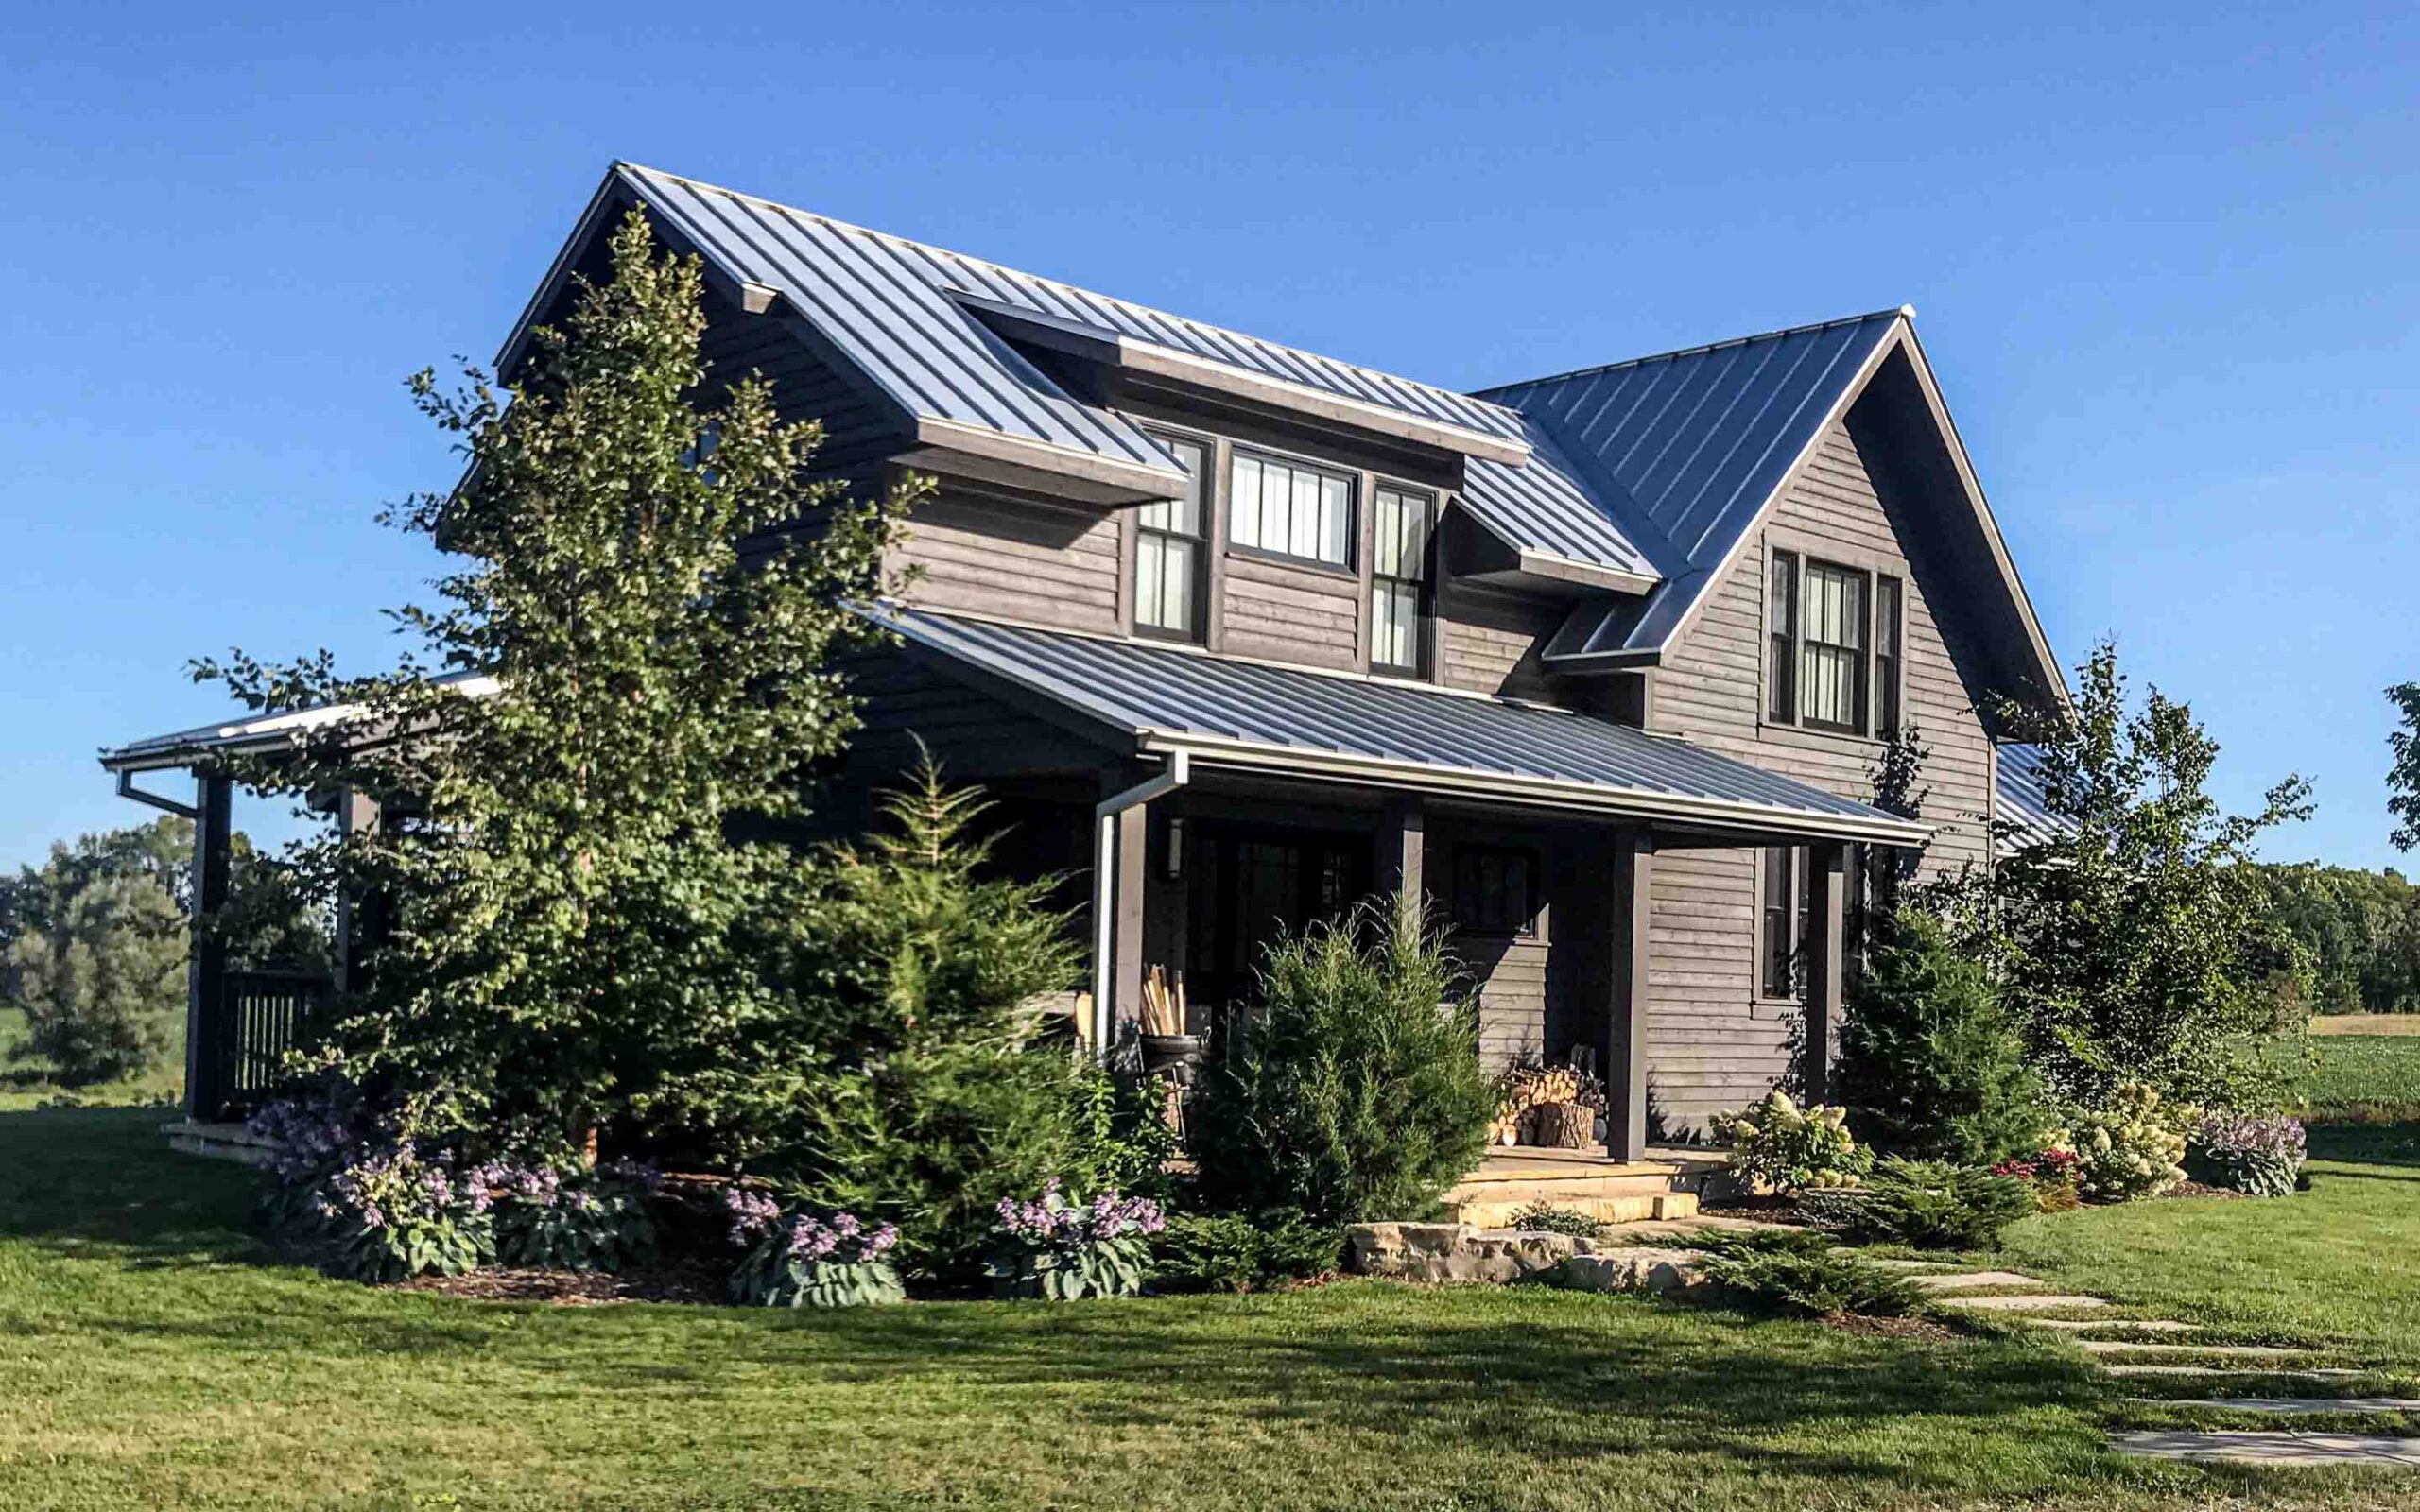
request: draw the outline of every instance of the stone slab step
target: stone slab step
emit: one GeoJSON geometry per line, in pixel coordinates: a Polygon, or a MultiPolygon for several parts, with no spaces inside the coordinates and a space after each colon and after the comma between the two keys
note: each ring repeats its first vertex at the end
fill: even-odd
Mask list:
{"type": "Polygon", "coordinates": [[[2348,1413],[2420,1412],[2420,1399],[2391,1397],[2307,1398],[2132,1398],[2130,1401],[2146,1404],[2228,1410],[2288,1416],[2348,1413]]]}
{"type": "Polygon", "coordinates": [[[2236,1432],[2135,1431],[2111,1434],[2109,1442],[2118,1452],[2139,1456],[2303,1467],[2366,1464],[2392,1467],[2420,1467],[2420,1438],[2367,1436],[2360,1435],[2236,1432]]]}
{"type": "Polygon", "coordinates": [[[2249,1346],[2141,1343],[2115,1340],[2080,1339],[2076,1341],[2078,1348],[2094,1355],[2120,1354],[2157,1357],[2198,1356],[2230,1360],[2282,1360],[2307,1357],[2312,1351],[2284,1348],[2249,1346]]]}
{"type": "Polygon", "coordinates": [[[2013,1296],[1946,1297],[1939,1299],[1943,1306],[1986,1311],[2017,1313],[2104,1308],[2110,1305],[2104,1298],[2077,1295],[2037,1295],[2033,1296],[2013,1296]]]}
{"type": "Polygon", "coordinates": [[[2048,1284],[2037,1279],[2005,1271],[1953,1272],[1945,1275],[1918,1275],[1910,1278],[1912,1283],[1923,1289],[1935,1292],[2001,1287],[2043,1288],[2048,1284]]]}
{"type": "Polygon", "coordinates": [[[2113,1318],[2061,1319],[2021,1315],[2012,1320],[2028,1326],[2072,1332],[2080,1332],[2129,1329],[2139,1332],[2172,1335],[2199,1332],[2196,1325],[2166,1320],[2131,1320],[2113,1318]]]}
{"type": "Polygon", "coordinates": [[[2345,1367],[2291,1366],[2265,1367],[2161,1364],[2131,1364],[2121,1363],[2100,1366],[2107,1374],[2119,1377],[2187,1376],[2212,1378],[2272,1378],[2303,1379],[2341,1378],[2375,1375],[2380,1372],[2345,1367]]]}
{"type": "Polygon", "coordinates": [[[1664,1191],[1613,1194],[1590,1192],[1537,1193],[1490,1188],[1481,1195],[1448,1195],[1444,1204],[1450,1221],[1489,1228],[1510,1226],[1518,1211],[1541,1202],[1558,1208],[1577,1211],[1608,1224],[1675,1220],[1695,1216],[1699,1200],[1694,1194],[1664,1191]]]}

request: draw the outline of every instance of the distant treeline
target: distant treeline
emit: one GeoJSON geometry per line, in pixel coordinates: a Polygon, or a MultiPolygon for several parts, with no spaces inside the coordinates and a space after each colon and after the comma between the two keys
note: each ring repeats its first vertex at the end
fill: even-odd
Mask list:
{"type": "Polygon", "coordinates": [[[2312,1008],[2321,1013],[2420,1011],[2420,889],[2393,868],[2376,872],[2307,863],[2265,866],[2279,919],[2308,952],[2314,981],[2312,1008]]]}

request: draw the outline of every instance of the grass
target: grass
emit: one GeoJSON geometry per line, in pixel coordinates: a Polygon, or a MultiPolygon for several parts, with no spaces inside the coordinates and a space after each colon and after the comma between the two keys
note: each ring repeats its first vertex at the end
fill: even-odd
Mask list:
{"type": "Polygon", "coordinates": [[[25,1017],[21,1009],[0,1006],[0,1111],[22,1110],[60,1100],[96,1105],[157,1104],[176,1101],[182,1093],[181,1048],[162,1057],[162,1068],[143,1076],[95,1087],[69,1090],[35,1067],[15,1063],[14,1056],[26,1034],[25,1017]]]}
{"type": "Polygon", "coordinates": [[[2420,1122],[2420,1037],[2399,1033],[2385,1035],[2331,1035],[2312,1040],[2317,1065],[2305,1091],[2309,1105],[2307,1118],[2313,1123],[2361,1123],[2383,1124],[2420,1122]]]}
{"type": "Polygon", "coordinates": [[[2115,1387],[2056,1341],[2034,1337],[1912,1342],[1625,1297],[1524,1288],[1421,1289],[1364,1281],[1276,1295],[1069,1304],[956,1304],[798,1316],[660,1305],[555,1309],[365,1289],[272,1264],[246,1231],[247,1173],[167,1154],[143,1109],[0,1113],[0,1506],[10,1508],[836,1508],[859,1506],[1496,1508],[1982,1507],[2387,1506],[2412,1494],[2412,1479],[2363,1471],[2274,1476],[2118,1459],[2101,1447],[2115,1387]]]}

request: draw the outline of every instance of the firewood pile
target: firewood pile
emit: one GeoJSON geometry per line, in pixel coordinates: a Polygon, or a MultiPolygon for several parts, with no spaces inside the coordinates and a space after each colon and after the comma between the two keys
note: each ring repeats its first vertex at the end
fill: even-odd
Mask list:
{"type": "Polygon", "coordinates": [[[1499,1109],[1488,1131],[1491,1144],[1508,1146],[1525,1143],[1579,1148],[1592,1137],[1595,1113],[1605,1106],[1602,1083],[1592,1074],[1575,1067],[1515,1066],[1501,1078],[1499,1109]]]}

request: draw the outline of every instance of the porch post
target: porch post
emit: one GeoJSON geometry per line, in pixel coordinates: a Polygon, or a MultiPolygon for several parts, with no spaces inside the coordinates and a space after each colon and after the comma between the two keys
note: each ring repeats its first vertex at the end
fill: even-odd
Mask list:
{"type": "Polygon", "coordinates": [[[1418,795],[1401,795],[1390,798],[1383,806],[1377,839],[1377,880],[1379,892],[1399,895],[1419,902],[1428,895],[1425,868],[1425,803],[1418,795]]]}
{"type": "Polygon", "coordinates": [[[1804,1016],[1804,1081],[1809,1105],[1828,1100],[1835,1033],[1844,1010],[1844,952],[1847,919],[1848,846],[1833,840],[1809,846],[1811,906],[1805,949],[1808,988],[1804,1016]]]}
{"type": "Polygon", "coordinates": [[[189,1121],[207,1122],[216,1119],[226,1097],[221,1074],[226,1049],[222,1044],[226,942],[212,926],[227,902],[230,862],[232,782],[225,776],[200,774],[197,780],[185,1075],[185,1111],[189,1121]]]}
{"type": "MultiPolygon", "coordinates": [[[[337,988],[346,992],[357,991],[362,984],[363,958],[380,932],[381,920],[373,916],[385,903],[382,898],[350,895],[342,899],[337,917],[337,988]]],[[[340,790],[337,799],[337,817],[340,833],[346,837],[376,832],[381,818],[381,805],[374,799],[350,787],[340,790]]]]}
{"type": "Polygon", "coordinates": [[[1654,838],[1651,830],[1625,826],[1614,838],[1611,911],[1607,925],[1612,936],[1608,963],[1611,979],[1607,1002],[1604,1074],[1608,1091],[1607,1155],[1621,1161],[1643,1160],[1648,1143],[1647,1111],[1648,1094],[1647,1058],[1651,961],[1650,920],[1654,838]]]}
{"type": "MultiPolygon", "coordinates": [[[[1115,1046],[1120,1022],[1138,1016],[1144,977],[1144,928],[1147,878],[1146,854],[1150,803],[1138,801],[1095,821],[1109,833],[1095,864],[1107,861],[1108,885],[1095,892],[1108,911],[1105,931],[1097,925],[1096,940],[1109,966],[1106,973],[1096,971],[1096,984],[1104,1000],[1096,1004],[1096,1021],[1105,1034],[1096,1052],[1105,1056],[1115,1046]]],[[[1106,799],[1132,789],[1140,774],[1127,765],[1114,765],[1103,771],[1100,790],[1106,799]]]]}

